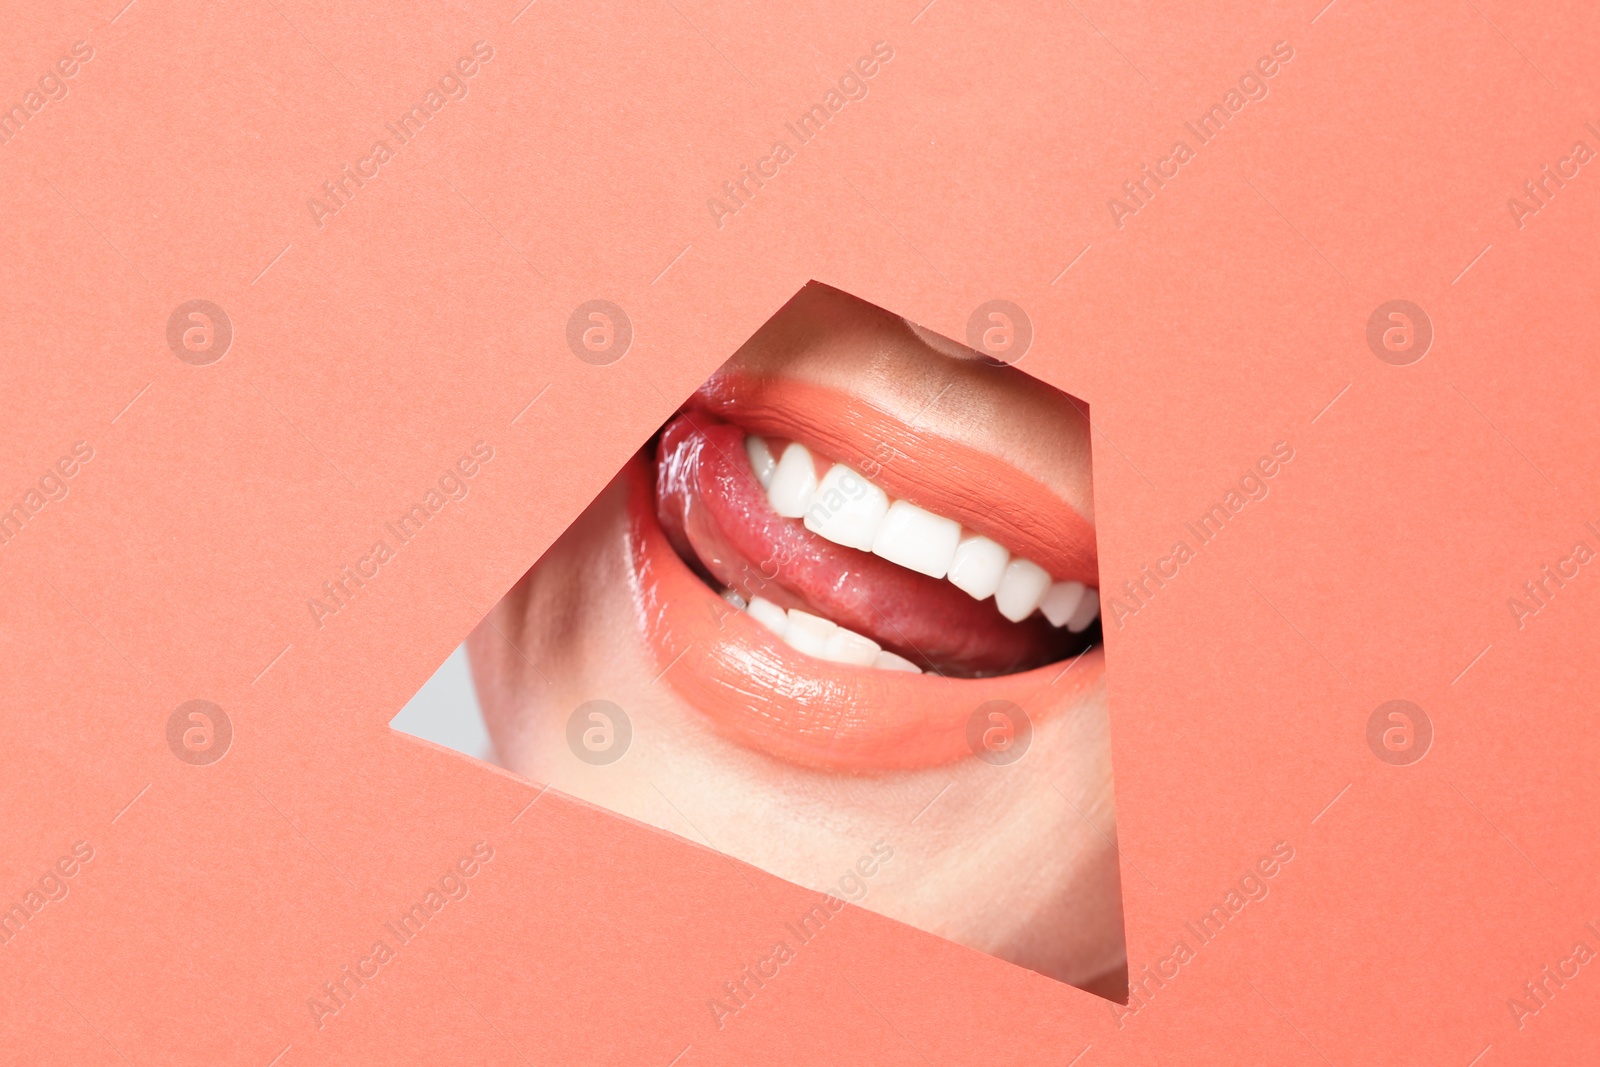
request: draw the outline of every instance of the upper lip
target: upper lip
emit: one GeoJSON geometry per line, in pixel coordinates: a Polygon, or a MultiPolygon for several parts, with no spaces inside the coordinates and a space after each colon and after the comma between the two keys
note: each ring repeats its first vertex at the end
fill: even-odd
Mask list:
{"type": "MultiPolygon", "coordinates": [[[[656,518],[650,473],[639,458],[629,467],[629,547],[640,619],[663,675],[682,696],[735,738],[780,759],[837,770],[872,771],[932,765],[969,755],[967,724],[975,709],[993,699],[1010,700],[1036,718],[1071,701],[1100,680],[1104,660],[1098,646],[1067,662],[989,678],[953,678],[849,667],[806,656],[790,648],[696,577],[673,550],[656,518]]],[[[788,438],[862,471],[885,490],[969,527],[1038,562],[1057,578],[1097,585],[1093,524],[1031,476],[971,445],[922,430],[848,393],[789,378],[719,372],[685,406],[688,415],[709,413],[749,431],[788,438]]]]}
{"type": "Polygon", "coordinates": [[[691,404],[753,433],[796,439],[818,453],[857,469],[890,494],[953,520],[1006,546],[1013,554],[1036,561],[1056,579],[1099,585],[1094,524],[1035,478],[972,445],[914,427],[854,395],[797,379],[724,370],[713,376],[694,396],[691,404]]]}

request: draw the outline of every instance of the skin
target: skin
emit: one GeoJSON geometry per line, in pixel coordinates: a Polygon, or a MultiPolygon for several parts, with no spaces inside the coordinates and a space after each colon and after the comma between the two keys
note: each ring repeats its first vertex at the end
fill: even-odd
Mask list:
{"type": "MultiPolygon", "coordinates": [[[[1104,682],[1027,707],[1035,732],[1022,760],[999,767],[970,756],[938,766],[871,774],[816,770],[785,762],[731,740],[680,696],[651,653],[630,587],[625,485],[612,484],[482,621],[467,641],[476,684],[498,759],[518,774],[630,817],[701,842],[772,873],[1066,982],[1119,999],[1125,994],[1125,964],[1104,682]],[[580,703],[605,699],[623,708],[632,724],[632,744],[617,763],[591,767],[566,746],[567,719],[580,703]],[[894,855],[860,883],[840,880],[882,841],[894,855]]],[[[988,366],[966,350],[826,286],[809,285],[735,355],[728,367],[751,373],[782,374],[856,392],[892,414],[1005,459],[1092,520],[1087,421],[1073,400],[1013,369],[988,366]]]]}

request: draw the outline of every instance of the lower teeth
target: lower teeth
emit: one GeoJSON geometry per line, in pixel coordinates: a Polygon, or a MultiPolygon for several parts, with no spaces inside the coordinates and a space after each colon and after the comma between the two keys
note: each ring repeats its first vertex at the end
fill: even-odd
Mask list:
{"type": "Polygon", "coordinates": [[[814,614],[797,609],[785,610],[763,597],[754,597],[745,606],[738,594],[729,591],[725,597],[796,650],[826,661],[880,669],[922,673],[921,669],[905,658],[884,649],[874,641],[814,614]]]}

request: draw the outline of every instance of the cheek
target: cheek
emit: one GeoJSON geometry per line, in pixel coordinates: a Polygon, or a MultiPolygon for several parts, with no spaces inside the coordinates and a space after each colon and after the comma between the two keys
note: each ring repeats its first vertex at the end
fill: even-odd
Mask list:
{"type": "MultiPolygon", "coordinates": [[[[639,642],[636,613],[644,609],[635,599],[625,541],[624,495],[605,492],[498,603],[466,640],[473,683],[495,754],[510,770],[541,783],[568,779],[579,773],[594,788],[642,784],[631,775],[644,751],[642,721],[659,722],[673,690],[666,679],[649,684],[661,672],[639,642]],[[634,745],[617,765],[585,768],[567,747],[567,719],[579,705],[598,696],[617,702],[634,722],[634,745]]],[[[653,816],[629,810],[623,813],[648,820],[653,816]]],[[[587,801],[606,804],[605,797],[584,796],[587,801]]]]}

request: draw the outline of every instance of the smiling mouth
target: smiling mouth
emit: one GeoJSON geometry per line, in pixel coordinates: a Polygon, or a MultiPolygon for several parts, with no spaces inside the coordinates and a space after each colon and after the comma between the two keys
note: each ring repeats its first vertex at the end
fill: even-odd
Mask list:
{"type": "Polygon", "coordinates": [[[838,664],[956,677],[982,677],[1012,673],[1057,661],[1091,645],[1099,608],[1097,590],[1076,578],[1056,578],[1039,563],[937,511],[939,486],[919,486],[918,495],[929,507],[891,496],[863,473],[843,463],[825,459],[799,441],[756,435],[698,409],[679,414],[662,432],[656,457],[658,518],[680,557],[730,602],[803,655],[838,664]]]}
{"type": "Polygon", "coordinates": [[[631,475],[630,529],[641,618],[664,674],[677,690],[734,738],[791,762],[863,772],[936,764],[968,755],[964,727],[974,708],[994,698],[1010,700],[1040,715],[1098,680],[1102,664],[1093,526],[1060,498],[1007,462],[949,438],[927,433],[849,394],[785,377],[718,373],[669,422],[631,475]],[[1077,676],[1041,701],[1037,698],[1074,670],[1077,676]]]}

